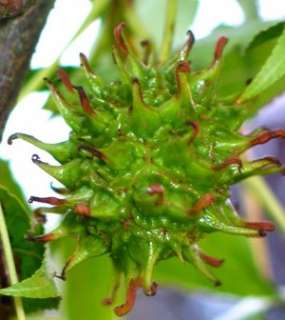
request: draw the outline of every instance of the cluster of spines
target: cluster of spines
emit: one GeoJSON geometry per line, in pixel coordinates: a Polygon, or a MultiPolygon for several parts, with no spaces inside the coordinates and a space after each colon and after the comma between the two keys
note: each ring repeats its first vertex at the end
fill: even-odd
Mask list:
{"type": "MultiPolygon", "coordinates": [[[[107,104],[102,97],[101,87],[105,88],[102,80],[95,75],[86,57],[82,53],[80,57],[82,66],[91,84],[95,97],[91,100],[83,87],[73,85],[67,73],[63,69],[58,72],[59,78],[69,93],[77,96],[81,109],[69,104],[50,80],[46,80],[60,112],[75,134],[70,141],[51,145],[43,143],[28,135],[22,134],[14,134],[7,141],[11,144],[14,139],[21,138],[52,154],[63,166],[51,166],[41,161],[37,154],[32,157],[32,161],[63,184],[66,188],[52,188],[66,198],[48,197],[31,197],[30,202],[35,201],[55,206],[51,208],[41,208],[36,212],[40,218],[43,212],[64,213],[69,210],[81,217],[92,217],[92,209],[88,203],[88,190],[84,188],[77,193],[69,195],[71,190],[77,190],[84,176],[92,177],[92,170],[85,163],[85,158],[93,157],[105,165],[111,164],[113,155],[104,152],[104,147],[111,143],[113,139],[120,136],[120,130],[126,130],[123,121],[133,122],[132,129],[140,140],[145,141],[151,140],[161,126],[176,120],[183,122],[183,126],[190,128],[190,133],[183,136],[189,146],[194,145],[203,132],[207,115],[200,111],[203,103],[212,103],[211,82],[216,80],[223,51],[228,39],[221,37],[217,42],[213,60],[209,69],[202,73],[194,71],[192,79],[188,77],[192,73],[188,57],[194,42],[193,34],[188,31],[186,44],[174,58],[165,64],[155,67],[166,77],[174,73],[174,78],[165,80],[169,84],[175,82],[173,88],[169,87],[157,102],[157,106],[148,105],[146,101],[151,99],[153,93],[144,81],[144,70],[151,70],[149,43],[143,42],[145,52],[141,63],[123,32],[124,25],[120,24],[114,29],[115,43],[113,54],[121,74],[121,85],[124,90],[124,85],[131,87],[131,99],[126,89],[126,96],[130,103],[127,109],[116,110],[116,104],[122,97],[109,97],[111,101],[107,107],[109,113],[104,113],[100,109],[107,104]],[[205,87],[202,95],[195,86],[197,82],[202,83],[205,87]],[[192,118],[182,119],[187,107],[192,118]],[[159,115],[159,107],[166,103],[163,115],[159,115]],[[94,106],[97,102],[100,106],[98,111],[94,106]],[[174,97],[169,99],[169,94],[174,92],[174,97]],[[119,114],[124,119],[117,119],[119,114]],[[125,114],[130,118],[124,118],[125,114]]],[[[285,138],[285,132],[280,129],[272,131],[265,129],[246,136],[241,136],[236,132],[238,139],[233,140],[233,148],[230,141],[226,147],[229,151],[223,151],[222,146],[217,153],[217,158],[211,169],[215,174],[234,166],[233,175],[225,182],[226,186],[256,174],[266,174],[285,171],[280,162],[271,156],[249,162],[241,161],[240,154],[252,146],[263,144],[275,138],[285,138]],[[223,155],[218,157],[219,152],[223,155]]],[[[270,222],[246,222],[237,217],[229,206],[223,206],[228,223],[221,216],[218,220],[208,209],[218,210],[216,191],[207,191],[199,197],[185,213],[185,218],[195,222],[203,232],[219,231],[255,237],[263,236],[275,228],[270,222]]],[[[193,239],[187,239],[189,248],[185,250],[173,243],[173,250],[180,259],[189,261],[218,286],[219,282],[207,269],[205,264],[215,267],[222,265],[222,260],[207,256],[196,244],[200,237],[199,232],[193,234],[193,239]]],[[[123,315],[131,309],[134,303],[137,288],[142,287],[149,296],[156,292],[156,285],[146,274],[147,280],[139,274],[129,278],[126,303],[114,309],[118,315],[123,315]]],[[[68,217],[54,232],[30,238],[38,241],[45,242],[58,239],[64,236],[81,232],[81,226],[70,231],[68,217]]],[[[164,206],[165,190],[162,184],[154,183],[147,187],[146,194],[154,200],[154,206],[164,206]]],[[[124,215],[122,219],[123,227],[128,231],[134,222],[124,215]]],[[[162,254],[158,250],[151,260],[151,269],[162,254]]],[[[69,260],[63,271],[62,277],[75,262],[69,260]]],[[[113,288],[112,298],[104,302],[108,303],[113,302],[118,283],[113,288]]],[[[98,172],[107,180],[113,179],[105,172],[98,172]]],[[[238,114],[242,107],[234,101],[234,107],[238,114]]],[[[223,190],[225,194],[223,201],[227,198],[227,191],[223,190]]],[[[123,256],[118,259],[129,259],[123,256]]],[[[237,119],[238,125],[241,120],[237,119]]]]}

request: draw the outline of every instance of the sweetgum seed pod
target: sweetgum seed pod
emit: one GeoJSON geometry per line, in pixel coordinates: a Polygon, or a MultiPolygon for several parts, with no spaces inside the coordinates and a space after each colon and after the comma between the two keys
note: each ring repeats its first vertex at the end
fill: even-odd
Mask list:
{"type": "Polygon", "coordinates": [[[240,154],[253,146],[266,143],[272,139],[285,138],[285,130],[263,130],[244,137],[240,132],[240,127],[251,115],[249,101],[244,111],[235,98],[221,99],[215,90],[217,78],[221,67],[224,48],[228,40],[222,36],[217,42],[212,64],[204,70],[193,71],[188,60],[195,37],[189,31],[185,46],[165,63],[160,64],[150,52],[151,45],[141,53],[137,51],[124,32],[125,24],[119,24],[114,31],[115,43],[113,55],[119,71],[120,80],[109,84],[95,75],[86,57],[81,53],[81,62],[86,79],[75,88],[66,72],[60,71],[59,76],[67,91],[78,96],[78,106],[71,105],[49,80],[48,84],[59,111],[72,130],[70,141],[53,145],[43,143],[28,135],[18,133],[10,137],[9,144],[19,137],[50,153],[61,162],[62,166],[53,166],[41,161],[36,154],[33,158],[33,162],[65,186],[58,190],[62,198],[50,197],[32,197],[31,200],[48,203],[54,207],[40,209],[46,212],[65,214],[62,223],[53,233],[32,238],[42,242],[54,240],[66,236],[74,236],[80,243],[79,248],[68,261],[62,273],[61,278],[78,263],[92,256],[105,253],[109,255],[116,269],[118,277],[110,296],[105,302],[109,305],[114,300],[123,276],[128,283],[125,303],[113,309],[120,317],[133,309],[137,290],[142,288],[146,295],[153,295],[157,288],[152,276],[154,268],[159,261],[175,256],[193,265],[215,285],[222,284],[207,267],[221,267],[223,260],[212,257],[199,248],[199,240],[216,231],[242,236],[262,237],[275,228],[270,222],[248,222],[241,219],[229,203],[229,188],[235,183],[254,175],[262,175],[274,172],[284,172],[284,168],[276,158],[268,157],[250,162],[240,160],[240,154]]]}

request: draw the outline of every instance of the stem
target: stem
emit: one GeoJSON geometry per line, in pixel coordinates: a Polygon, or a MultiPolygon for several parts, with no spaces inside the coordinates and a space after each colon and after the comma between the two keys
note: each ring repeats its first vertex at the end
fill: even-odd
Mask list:
{"type": "MultiPolygon", "coordinates": [[[[10,285],[14,285],[18,282],[18,278],[16,270],[15,265],[12,249],[6,224],[4,215],[1,204],[0,202],[0,235],[4,254],[5,262],[7,269],[10,282],[10,285]]],[[[22,301],[20,297],[14,297],[14,303],[17,316],[17,320],[24,320],[26,319],[23,306],[22,301]]]]}
{"type": "Polygon", "coordinates": [[[177,0],[168,0],[166,20],[164,30],[164,36],[162,41],[162,45],[160,58],[160,62],[162,63],[166,61],[169,57],[169,55],[171,51],[172,42],[174,34],[175,28],[175,23],[177,8],[177,0]]]}
{"type": "Polygon", "coordinates": [[[274,220],[282,232],[285,234],[285,213],[283,208],[263,179],[259,177],[253,177],[243,182],[243,184],[247,189],[251,190],[254,194],[268,211],[268,215],[274,220]]]}

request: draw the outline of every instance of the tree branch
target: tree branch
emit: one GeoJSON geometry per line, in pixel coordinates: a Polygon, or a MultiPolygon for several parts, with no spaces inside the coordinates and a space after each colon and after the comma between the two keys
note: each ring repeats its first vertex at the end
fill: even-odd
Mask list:
{"type": "Polygon", "coordinates": [[[45,24],[49,12],[53,6],[55,0],[43,0],[29,1],[27,0],[25,4],[24,9],[21,15],[8,19],[0,20],[0,140],[1,142],[2,135],[8,116],[14,105],[24,77],[28,69],[30,60],[38,40],[41,31],[45,24]]]}

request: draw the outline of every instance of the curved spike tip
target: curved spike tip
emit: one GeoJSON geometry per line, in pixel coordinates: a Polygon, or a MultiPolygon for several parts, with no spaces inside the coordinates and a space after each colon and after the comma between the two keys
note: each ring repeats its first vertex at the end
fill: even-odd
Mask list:
{"type": "Polygon", "coordinates": [[[285,139],[285,130],[283,129],[277,129],[275,130],[265,130],[265,131],[260,133],[253,139],[249,142],[249,147],[254,147],[252,146],[264,144],[268,142],[273,139],[280,138],[285,139]]]}
{"type": "Polygon", "coordinates": [[[121,305],[114,308],[114,312],[115,312],[117,316],[122,316],[128,313],[133,309],[136,299],[136,293],[137,289],[141,286],[141,279],[139,278],[135,278],[137,279],[131,279],[129,283],[127,291],[127,295],[125,303],[121,305]]]}
{"type": "Polygon", "coordinates": [[[114,29],[114,35],[115,43],[118,49],[126,55],[128,55],[128,49],[126,45],[125,41],[123,38],[123,32],[125,28],[125,24],[124,22],[120,22],[114,29]]]}
{"type": "Polygon", "coordinates": [[[65,199],[61,199],[54,197],[43,197],[31,196],[28,201],[30,203],[36,202],[45,203],[51,205],[58,206],[66,204],[66,200],[65,199]]]}
{"type": "Polygon", "coordinates": [[[188,30],[186,34],[187,39],[182,49],[180,54],[182,59],[185,60],[187,59],[195,42],[195,38],[194,33],[190,30],[188,30]]]}
{"type": "Polygon", "coordinates": [[[8,145],[12,145],[14,140],[18,139],[19,137],[19,133],[15,133],[11,135],[7,140],[8,145]]]}
{"type": "Polygon", "coordinates": [[[224,49],[229,40],[228,39],[227,37],[223,36],[217,40],[215,49],[214,56],[213,64],[214,64],[220,60],[223,54],[224,49]]]}
{"type": "Polygon", "coordinates": [[[86,70],[87,71],[90,73],[93,73],[93,71],[90,65],[87,57],[84,53],[80,53],[80,58],[81,64],[86,70]]]}

